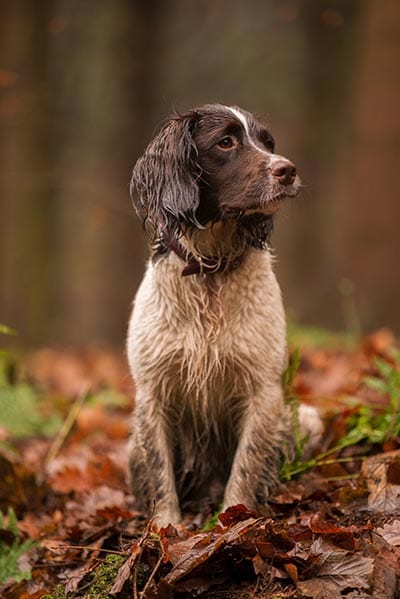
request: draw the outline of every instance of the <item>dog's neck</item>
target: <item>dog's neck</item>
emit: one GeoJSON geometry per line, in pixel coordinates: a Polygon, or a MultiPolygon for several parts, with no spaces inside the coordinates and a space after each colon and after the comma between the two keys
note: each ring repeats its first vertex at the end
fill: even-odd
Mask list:
{"type": "Polygon", "coordinates": [[[188,276],[194,274],[205,274],[209,275],[221,272],[228,272],[238,268],[247,249],[253,247],[260,249],[265,249],[269,241],[273,226],[272,216],[259,213],[254,213],[219,221],[211,226],[204,229],[194,228],[186,228],[179,237],[171,234],[165,226],[160,226],[160,235],[154,248],[154,259],[165,253],[173,252],[180,258],[185,265],[182,271],[182,276],[188,276]]]}

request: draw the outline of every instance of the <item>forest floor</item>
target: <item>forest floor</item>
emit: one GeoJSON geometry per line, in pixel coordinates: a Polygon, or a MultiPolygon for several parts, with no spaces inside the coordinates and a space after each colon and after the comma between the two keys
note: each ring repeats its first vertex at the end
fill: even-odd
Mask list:
{"type": "Polygon", "coordinates": [[[126,482],[127,459],[126,446],[134,392],[123,354],[99,349],[65,350],[41,349],[17,361],[13,353],[3,352],[0,357],[0,597],[7,599],[47,598],[168,598],[172,597],[261,598],[391,598],[400,596],[400,355],[391,331],[383,330],[350,344],[342,338],[297,335],[290,345],[301,347],[299,355],[293,349],[292,366],[286,378],[287,397],[295,405],[298,399],[317,406],[326,424],[324,437],[314,456],[306,462],[298,461],[282,468],[282,483],[269,502],[270,517],[263,517],[239,505],[214,518],[206,509],[200,514],[186,513],[183,525],[156,530],[134,508],[133,496],[126,482]]]}

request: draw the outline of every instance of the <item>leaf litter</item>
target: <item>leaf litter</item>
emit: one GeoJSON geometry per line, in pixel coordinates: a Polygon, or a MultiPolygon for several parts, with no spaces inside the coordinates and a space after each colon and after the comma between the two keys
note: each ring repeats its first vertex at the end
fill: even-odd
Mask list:
{"type": "Polygon", "coordinates": [[[257,598],[300,597],[318,599],[398,597],[400,592],[400,444],[396,405],[398,363],[392,349],[395,343],[390,331],[379,331],[349,349],[304,347],[291,392],[299,399],[317,406],[327,423],[326,432],[316,455],[296,474],[295,466],[270,499],[268,518],[247,510],[244,506],[236,506],[219,515],[218,523],[200,531],[196,525],[210,521],[213,506],[206,506],[202,514],[186,512],[183,524],[158,530],[134,508],[134,497],[125,477],[127,466],[126,443],[130,410],[134,392],[124,360],[115,352],[93,349],[74,351],[40,350],[25,360],[22,378],[34,388],[34,396],[47,407],[53,402],[54,414],[64,422],[84,388],[87,396],[54,451],[54,438],[33,433],[22,438],[13,435],[12,428],[2,427],[0,446],[0,508],[3,514],[0,530],[0,547],[6,555],[8,547],[32,543],[22,555],[18,554],[17,571],[30,572],[27,581],[18,576],[1,580],[0,595],[6,599],[104,597],[127,598],[218,597],[257,598]],[[16,514],[10,534],[9,510],[16,514]]]}

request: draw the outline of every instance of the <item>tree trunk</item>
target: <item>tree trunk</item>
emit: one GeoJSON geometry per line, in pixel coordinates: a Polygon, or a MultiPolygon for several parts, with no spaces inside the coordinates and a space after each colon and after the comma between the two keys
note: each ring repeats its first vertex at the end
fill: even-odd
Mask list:
{"type": "Polygon", "coordinates": [[[347,168],[343,185],[341,213],[338,217],[342,228],[342,242],[339,247],[343,274],[354,282],[357,305],[362,323],[369,329],[389,324],[400,331],[400,313],[399,308],[400,292],[399,273],[400,237],[399,233],[400,213],[399,188],[397,176],[400,172],[400,112],[399,108],[400,90],[400,3],[396,0],[377,1],[371,0],[367,4],[361,29],[359,63],[354,89],[352,144],[344,148],[343,160],[347,168]]]}
{"type": "Polygon", "coordinates": [[[31,0],[23,3],[2,3],[0,11],[0,37],[2,64],[0,75],[2,91],[0,106],[0,236],[1,240],[0,261],[0,321],[18,329],[20,344],[45,339],[49,331],[49,269],[52,252],[50,235],[52,206],[51,189],[51,175],[49,123],[47,119],[48,101],[46,86],[47,60],[47,42],[46,29],[48,18],[48,4],[31,0]]]}

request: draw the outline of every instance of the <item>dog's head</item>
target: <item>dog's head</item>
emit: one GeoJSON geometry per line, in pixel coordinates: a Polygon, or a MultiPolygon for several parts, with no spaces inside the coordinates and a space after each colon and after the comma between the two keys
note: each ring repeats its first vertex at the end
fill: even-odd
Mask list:
{"type": "Polygon", "coordinates": [[[150,222],[154,231],[163,228],[176,234],[189,227],[201,228],[211,223],[253,213],[274,214],[286,196],[296,196],[301,184],[294,165],[287,159],[274,153],[274,140],[268,129],[251,114],[239,108],[214,104],[200,107],[181,115],[173,116],[163,126],[134,167],[131,188],[137,189],[136,208],[143,221],[150,222]]]}

